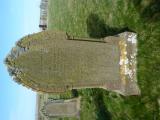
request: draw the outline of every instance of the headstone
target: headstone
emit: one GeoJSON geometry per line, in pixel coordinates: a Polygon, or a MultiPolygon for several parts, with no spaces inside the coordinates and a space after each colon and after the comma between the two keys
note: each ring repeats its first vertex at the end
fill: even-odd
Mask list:
{"type": "Polygon", "coordinates": [[[64,92],[68,90],[74,89],[93,88],[102,88],[108,90],[117,92],[123,95],[139,95],[140,91],[137,84],[136,65],[137,43],[137,37],[136,33],[129,32],[125,32],[114,36],[110,36],[103,38],[99,39],[83,38],[77,38],[69,35],[64,32],[49,31],[45,31],[27,36],[21,39],[17,44],[15,48],[19,49],[12,49],[11,54],[7,57],[6,62],[9,68],[15,69],[19,73],[13,75],[23,84],[30,87],[35,90],[49,93],[60,92],[64,92]]]}

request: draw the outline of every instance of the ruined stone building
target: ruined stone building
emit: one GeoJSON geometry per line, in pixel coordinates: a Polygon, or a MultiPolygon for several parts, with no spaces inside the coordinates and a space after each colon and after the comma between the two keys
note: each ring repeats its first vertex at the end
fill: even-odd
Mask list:
{"type": "Polygon", "coordinates": [[[47,21],[48,23],[47,19],[48,7],[48,0],[41,0],[40,9],[40,21],[39,26],[42,30],[46,30],[47,26],[47,21]]]}

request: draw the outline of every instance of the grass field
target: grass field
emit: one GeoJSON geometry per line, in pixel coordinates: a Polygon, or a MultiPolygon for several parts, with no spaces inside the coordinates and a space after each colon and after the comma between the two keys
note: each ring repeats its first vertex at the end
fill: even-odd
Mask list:
{"type": "MultiPolygon", "coordinates": [[[[106,91],[99,89],[89,89],[77,91],[79,95],[82,95],[81,112],[81,120],[160,120],[160,103],[157,102],[160,101],[160,6],[160,2],[155,0],[49,0],[49,8],[48,19],[49,17],[48,29],[53,30],[60,30],[65,31],[72,35],[82,37],[86,37],[99,38],[110,35],[114,35],[121,32],[126,31],[133,31],[138,33],[138,56],[137,54],[138,62],[138,72],[137,70],[138,83],[141,90],[141,96],[136,96],[124,97],[115,93],[106,91]]],[[[68,120],[68,117],[63,119],[68,120]]]]}

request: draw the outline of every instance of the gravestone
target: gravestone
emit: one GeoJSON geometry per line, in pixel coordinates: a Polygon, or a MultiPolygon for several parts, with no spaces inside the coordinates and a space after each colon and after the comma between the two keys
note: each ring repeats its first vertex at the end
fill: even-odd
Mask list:
{"type": "Polygon", "coordinates": [[[52,100],[48,101],[43,105],[42,109],[39,110],[44,117],[48,118],[55,117],[53,118],[59,117],[57,118],[64,117],[74,117],[79,118],[80,116],[80,96],[79,98],[75,98],[66,100],[52,100]]]}
{"type": "Polygon", "coordinates": [[[136,33],[130,32],[126,32],[118,34],[114,36],[110,36],[103,38],[99,39],[83,38],[78,38],[69,35],[64,32],[56,31],[44,31],[42,32],[26,36],[17,42],[16,46],[12,49],[10,54],[6,57],[6,63],[11,74],[16,82],[20,83],[34,90],[48,93],[63,92],[73,89],[94,88],[102,88],[110,91],[114,91],[119,93],[123,95],[139,95],[140,91],[137,84],[136,69],[137,37],[136,33]]]}

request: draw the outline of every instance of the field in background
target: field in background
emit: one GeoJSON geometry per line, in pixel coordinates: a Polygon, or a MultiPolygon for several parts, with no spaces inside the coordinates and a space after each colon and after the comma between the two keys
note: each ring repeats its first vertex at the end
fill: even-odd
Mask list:
{"type": "MultiPolygon", "coordinates": [[[[49,9],[48,16],[49,20],[48,27],[49,30],[58,30],[65,31],[72,35],[81,37],[85,37],[100,38],[105,36],[114,35],[121,32],[126,31],[133,31],[138,33],[138,72],[138,83],[140,87],[141,91],[141,96],[136,96],[124,97],[115,93],[99,89],[90,89],[80,90],[74,94],[82,95],[81,110],[81,120],[160,120],[160,6],[160,2],[156,2],[156,0],[95,0],[49,0],[49,9]]],[[[61,96],[62,98],[71,97],[70,93],[61,96]]],[[[58,95],[48,95],[53,98],[58,95]]],[[[68,118],[64,118],[64,120],[73,120],[68,118]]]]}

